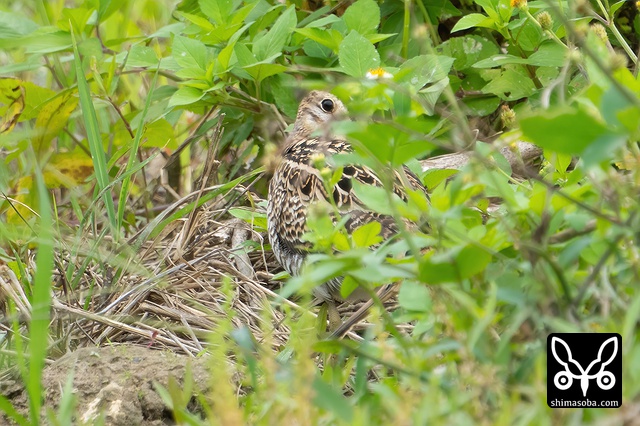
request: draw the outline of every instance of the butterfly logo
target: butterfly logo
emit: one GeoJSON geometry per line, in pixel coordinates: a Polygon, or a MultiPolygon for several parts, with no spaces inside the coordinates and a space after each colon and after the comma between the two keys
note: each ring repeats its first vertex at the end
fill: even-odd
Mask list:
{"type": "Polygon", "coordinates": [[[558,372],[554,377],[553,381],[557,389],[565,390],[571,387],[574,379],[579,380],[583,395],[585,398],[588,389],[590,380],[595,379],[599,388],[603,390],[609,390],[615,385],[616,381],[615,376],[610,372],[604,369],[615,359],[618,349],[618,341],[616,337],[612,337],[603,342],[599,349],[597,358],[588,365],[585,370],[573,357],[571,350],[565,341],[558,337],[554,336],[551,342],[551,347],[553,355],[556,361],[564,367],[564,371],[558,372]],[[609,345],[613,345],[612,355],[605,361],[603,361],[603,356],[605,349],[609,345]],[[570,368],[571,364],[576,367],[580,374],[573,373],[570,368]],[[563,361],[562,356],[566,354],[569,358],[563,361]],[[561,346],[564,350],[564,354],[558,351],[561,346]],[[599,366],[597,372],[591,372],[599,366]]]}

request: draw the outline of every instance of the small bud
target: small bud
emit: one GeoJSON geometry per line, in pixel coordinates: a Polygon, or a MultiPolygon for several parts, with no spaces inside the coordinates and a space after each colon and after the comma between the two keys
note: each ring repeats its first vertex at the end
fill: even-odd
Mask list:
{"type": "Polygon", "coordinates": [[[636,9],[640,10],[640,1],[636,1],[635,5],[636,7],[636,9]]]}
{"type": "Polygon", "coordinates": [[[591,16],[592,14],[592,10],[588,0],[577,0],[575,3],[575,9],[578,14],[582,15],[591,16]]]}
{"type": "Polygon", "coordinates": [[[520,9],[527,10],[528,8],[527,0],[511,0],[510,3],[511,7],[520,9]]]}
{"type": "Polygon", "coordinates": [[[568,53],[567,57],[571,63],[577,65],[577,64],[581,64],[583,59],[582,55],[580,51],[576,49],[570,49],[568,53]]]}
{"type": "Polygon", "coordinates": [[[507,104],[501,105],[500,119],[504,128],[508,129],[512,128],[515,124],[516,118],[516,113],[507,104]]]}
{"type": "Polygon", "coordinates": [[[589,30],[589,26],[583,21],[580,21],[576,22],[574,27],[574,31],[578,39],[580,40],[585,38],[589,30]]]}
{"type": "Polygon", "coordinates": [[[604,26],[599,23],[594,23],[596,24],[591,25],[591,29],[596,36],[601,39],[604,43],[608,43],[608,37],[607,32],[604,26]]]}
{"type": "Polygon", "coordinates": [[[622,68],[626,68],[628,64],[628,60],[627,56],[619,52],[615,52],[611,55],[610,60],[610,66],[612,71],[614,71],[622,68]]]}
{"type": "Polygon", "coordinates": [[[327,181],[331,178],[333,174],[332,170],[328,167],[324,167],[320,170],[320,174],[323,180],[327,181]]]}
{"type": "Polygon", "coordinates": [[[542,11],[544,12],[539,13],[536,18],[540,25],[543,30],[548,31],[552,30],[553,24],[553,20],[551,16],[547,11],[542,11]]]}
{"type": "Polygon", "coordinates": [[[310,159],[315,168],[320,169],[321,169],[326,166],[325,155],[322,153],[315,153],[311,155],[310,159]]]}

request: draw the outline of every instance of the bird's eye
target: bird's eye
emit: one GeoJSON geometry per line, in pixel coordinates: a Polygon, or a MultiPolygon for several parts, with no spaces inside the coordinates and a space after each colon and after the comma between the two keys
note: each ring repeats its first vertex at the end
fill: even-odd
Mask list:
{"type": "Polygon", "coordinates": [[[320,104],[323,111],[328,113],[332,113],[334,109],[334,102],[330,99],[325,99],[321,101],[321,104],[320,104]]]}

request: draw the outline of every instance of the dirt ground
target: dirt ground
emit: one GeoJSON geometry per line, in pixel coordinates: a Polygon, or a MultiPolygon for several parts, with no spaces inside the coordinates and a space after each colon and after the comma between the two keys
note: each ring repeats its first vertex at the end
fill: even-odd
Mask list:
{"type": "MultiPolygon", "coordinates": [[[[152,350],[142,346],[124,345],[115,345],[107,347],[81,348],[64,356],[45,368],[43,375],[43,385],[46,390],[45,408],[57,413],[62,391],[70,374],[74,374],[73,379],[73,392],[76,398],[77,408],[76,413],[82,413],[76,424],[102,424],[116,426],[129,426],[138,425],[149,426],[174,424],[171,414],[154,388],[154,381],[166,388],[171,375],[182,386],[187,365],[190,365],[194,390],[207,391],[207,358],[196,358],[168,351],[152,350]]],[[[0,393],[10,399],[16,409],[27,416],[28,411],[28,402],[26,392],[17,380],[0,383],[0,393]]],[[[0,424],[11,424],[4,415],[0,413],[0,424]]]]}

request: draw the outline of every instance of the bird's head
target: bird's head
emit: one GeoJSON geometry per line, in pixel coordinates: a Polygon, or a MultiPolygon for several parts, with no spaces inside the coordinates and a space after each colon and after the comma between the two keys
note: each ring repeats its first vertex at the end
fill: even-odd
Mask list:
{"type": "Polygon", "coordinates": [[[307,135],[317,130],[324,129],[329,122],[345,119],[348,112],[343,103],[336,97],[328,92],[318,91],[312,91],[301,101],[294,126],[293,134],[300,135],[307,135]]]}

